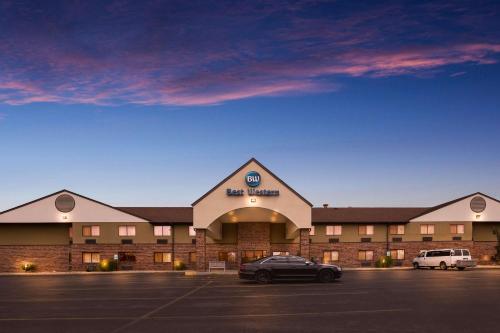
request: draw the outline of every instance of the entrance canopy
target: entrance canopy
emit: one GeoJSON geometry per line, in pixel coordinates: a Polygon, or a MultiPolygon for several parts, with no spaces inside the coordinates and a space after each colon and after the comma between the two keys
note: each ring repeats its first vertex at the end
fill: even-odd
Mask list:
{"type": "MultiPolygon", "coordinates": [[[[193,227],[200,229],[208,229],[211,224],[226,214],[238,211],[243,208],[260,208],[264,210],[248,210],[241,214],[247,219],[259,222],[258,218],[267,212],[275,212],[279,216],[283,216],[298,228],[311,228],[312,204],[305,199],[255,159],[253,158],[246,163],[213,188],[199,199],[193,203],[193,227]]],[[[271,222],[266,215],[263,222],[271,222]]]]}

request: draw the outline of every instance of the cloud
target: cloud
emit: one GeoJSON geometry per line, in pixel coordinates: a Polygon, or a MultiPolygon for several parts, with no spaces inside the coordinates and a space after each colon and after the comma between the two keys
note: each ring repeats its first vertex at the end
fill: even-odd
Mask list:
{"type": "MultiPolygon", "coordinates": [[[[6,14],[0,26],[0,103],[15,105],[43,102],[73,104],[117,105],[126,104],[157,105],[209,105],[247,98],[328,92],[337,90],[344,77],[367,77],[374,78],[404,75],[423,76],[427,73],[450,66],[495,64],[499,61],[500,47],[498,9],[493,1],[490,6],[476,6],[472,3],[436,5],[432,2],[419,2],[411,5],[387,4],[365,6],[319,1],[299,1],[291,3],[286,1],[235,3],[222,1],[197,3],[177,2],[137,2],[113,1],[51,4],[42,2],[27,3],[23,8],[5,3],[1,9],[6,14]]],[[[453,73],[465,71],[454,68],[453,73]]]]}

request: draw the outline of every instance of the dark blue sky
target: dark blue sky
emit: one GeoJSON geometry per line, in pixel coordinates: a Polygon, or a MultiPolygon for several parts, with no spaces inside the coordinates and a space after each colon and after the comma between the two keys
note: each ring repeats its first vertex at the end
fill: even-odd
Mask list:
{"type": "Polygon", "coordinates": [[[252,156],[257,158],[317,206],[325,202],[338,206],[407,206],[434,205],[478,190],[500,198],[500,56],[500,11],[499,2],[379,2],[287,1],[260,2],[129,2],[55,2],[3,1],[0,7],[0,210],[64,188],[116,205],[188,205],[252,156]]]}

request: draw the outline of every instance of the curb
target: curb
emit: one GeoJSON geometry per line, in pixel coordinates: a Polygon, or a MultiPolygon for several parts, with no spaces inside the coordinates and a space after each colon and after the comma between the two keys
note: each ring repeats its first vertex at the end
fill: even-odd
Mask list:
{"type": "Polygon", "coordinates": [[[132,270],[128,271],[121,271],[99,272],[76,271],[74,272],[36,272],[26,273],[22,272],[12,273],[0,273],[0,276],[57,276],[88,275],[111,275],[134,274],[164,274],[181,275],[185,275],[185,271],[137,271],[132,270]]]}

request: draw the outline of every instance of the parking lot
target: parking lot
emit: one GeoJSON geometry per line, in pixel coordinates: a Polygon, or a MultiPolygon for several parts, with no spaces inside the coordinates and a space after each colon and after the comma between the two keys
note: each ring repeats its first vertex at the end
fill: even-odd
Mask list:
{"type": "Polygon", "coordinates": [[[308,283],[279,283],[264,285],[238,280],[236,276],[186,276],[161,273],[153,274],[70,275],[56,276],[0,276],[0,332],[269,332],[465,332],[498,332],[500,323],[498,319],[500,304],[500,270],[442,271],[438,270],[398,271],[346,271],[343,279],[330,284],[308,283]]]}

